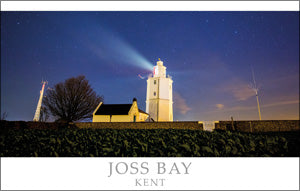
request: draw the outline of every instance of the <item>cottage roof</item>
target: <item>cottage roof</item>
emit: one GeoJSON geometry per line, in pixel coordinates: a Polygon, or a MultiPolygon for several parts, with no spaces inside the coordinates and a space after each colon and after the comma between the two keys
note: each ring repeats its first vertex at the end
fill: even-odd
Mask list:
{"type": "MultiPolygon", "coordinates": [[[[133,103],[136,102],[137,102],[137,99],[135,98],[133,98],[133,102],[132,104],[104,104],[102,103],[95,113],[95,115],[128,115],[133,103]]],[[[141,113],[143,113],[149,115],[149,114],[139,109],[137,110],[141,113]]]]}
{"type": "Polygon", "coordinates": [[[149,115],[149,114],[140,109],[137,110],[141,113],[143,113],[149,115]]]}
{"type": "Polygon", "coordinates": [[[96,112],[95,115],[128,115],[129,112],[132,105],[133,104],[101,104],[101,105],[96,112]]]}

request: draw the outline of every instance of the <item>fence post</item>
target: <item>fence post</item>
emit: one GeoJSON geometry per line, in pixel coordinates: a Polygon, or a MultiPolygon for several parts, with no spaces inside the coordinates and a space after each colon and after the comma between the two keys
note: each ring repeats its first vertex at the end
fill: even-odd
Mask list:
{"type": "Polygon", "coordinates": [[[231,115],[231,122],[232,130],[235,131],[233,118],[231,115]]]}

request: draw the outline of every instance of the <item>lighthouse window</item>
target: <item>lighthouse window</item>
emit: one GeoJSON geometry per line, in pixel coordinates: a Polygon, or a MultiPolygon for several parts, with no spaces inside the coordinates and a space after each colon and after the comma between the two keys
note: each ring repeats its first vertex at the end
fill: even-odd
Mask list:
{"type": "Polygon", "coordinates": [[[154,92],[154,96],[156,96],[156,92],[154,92]]]}
{"type": "Polygon", "coordinates": [[[156,84],[156,80],[154,80],[154,84],[156,84]]]}

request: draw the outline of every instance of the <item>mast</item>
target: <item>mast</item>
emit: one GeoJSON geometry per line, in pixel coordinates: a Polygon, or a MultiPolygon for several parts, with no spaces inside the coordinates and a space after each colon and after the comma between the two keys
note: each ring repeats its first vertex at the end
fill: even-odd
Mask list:
{"type": "Polygon", "coordinates": [[[261,121],[261,115],[259,102],[258,95],[258,88],[257,88],[254,74],[253,68],[251,65],[252,74],[254,85],[254,90],[256,94],[257,104],[258,110],[259,118],[261,121]]]}
{"type": "Polygon", "coordinates": [[[47,83],[46,81],[42,81],[42,88],[40,92],[40,95],[38,103],[35,114],[33,120],[34,121],[40,121],[40,114],[42,103],[43,95],[46,82],[47,83]]]}
{"type": "Polygon", "coordinates": [[[256,91],[257,104],[258,108],[259,118],[261,121],[261,115],[259,101],[258,96],[258,92],[256,91]]]}

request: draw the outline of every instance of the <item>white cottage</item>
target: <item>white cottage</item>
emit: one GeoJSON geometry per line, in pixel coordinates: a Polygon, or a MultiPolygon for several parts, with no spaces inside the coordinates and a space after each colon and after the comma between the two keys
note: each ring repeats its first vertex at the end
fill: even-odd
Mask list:
{"type": "Polygon", "coordinates": [[[138,108],[137,102],[136,98],[134,98],[132,104],[103,104],[101,101],[95,110],[93,114],[93,122],[141,122],[146,121],[149,115],[145,112],[139,109],[138,108]]]}

